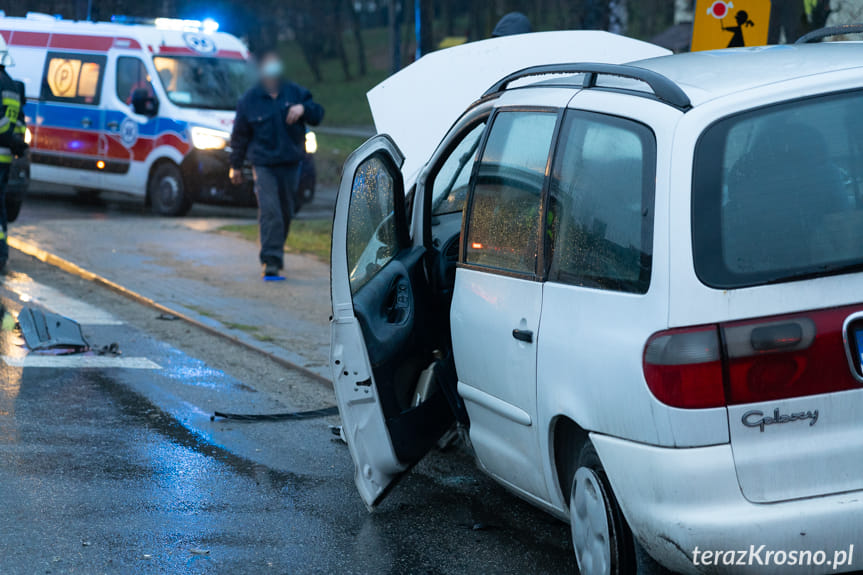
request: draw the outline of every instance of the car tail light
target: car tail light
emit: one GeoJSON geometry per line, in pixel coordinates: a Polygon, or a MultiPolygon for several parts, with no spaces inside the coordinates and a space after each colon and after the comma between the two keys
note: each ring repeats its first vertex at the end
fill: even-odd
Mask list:
{"type": "Polygon", "coordinates": [[[843,337],[843,324],[846,318],[861,307],[842,308],[685,329],[670,330],[654,334],[645,345],[644,372],[648,386],[657,399],[673,407],[688,408],[701,408],[757,402],[841,391],[860,387],[848,365],[843,337]]]}
{"type": "Polygon", "coordinates": [[[673,330],[658,333],[651,337],[646,346],[644,357],[644,372],[648,385],[652,392],[660,401],[674,407],[687,408],[705,408],[725,405],[720,340],[717,326],[701,328],[673,330]]]}

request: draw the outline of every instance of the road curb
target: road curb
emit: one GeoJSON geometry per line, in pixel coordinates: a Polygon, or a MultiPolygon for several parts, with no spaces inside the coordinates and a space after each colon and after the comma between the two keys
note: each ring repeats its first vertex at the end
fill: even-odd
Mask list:
{"type": "Polygon", "coordinates": [[[14,249],[70,274],[102,286],[141,304],[145,305],[161,312],[175,316],[189,324],[244,348],[257,353],[282,366],[299,372],[313,380],[326,385],[332,387],[331,380],[311,370],[197,319],[183,312],[169,307],[80,266],[55,254],[49,252],[36,245],[16,237],[7,237],[8,245],[14,249]]]}

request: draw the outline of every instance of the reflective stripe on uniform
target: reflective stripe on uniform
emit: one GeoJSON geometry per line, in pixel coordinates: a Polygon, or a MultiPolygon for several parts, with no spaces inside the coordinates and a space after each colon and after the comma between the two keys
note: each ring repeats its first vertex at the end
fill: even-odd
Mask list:
{"type": "Polygon", "coordinates": [[[10,148],[0,146],[0,164],[11,163],[12,161],[12,153],[10,148]]]}
{"type": "Polygon", "coordinates": [[[2,231],[2,229],[0,229],[0,241],[6,240],[7,236],[5,232],[2,231]]]}
{"type": "Polygon", "coordinates": [[[8,131],[11,123],[10,118],[3,116],[0,120],[0,134],[4,133],[8,131]]]}

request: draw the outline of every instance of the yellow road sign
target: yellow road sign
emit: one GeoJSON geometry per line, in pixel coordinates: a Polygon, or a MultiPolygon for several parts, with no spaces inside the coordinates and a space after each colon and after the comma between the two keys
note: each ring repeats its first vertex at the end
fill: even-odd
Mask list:
{"type": "Polygon", "coordinates": [[[767,43],[771,5],[771,0],[698,0],[696,7],[691,51],[718,49],[731,47],[760,46],[767,43]]]}

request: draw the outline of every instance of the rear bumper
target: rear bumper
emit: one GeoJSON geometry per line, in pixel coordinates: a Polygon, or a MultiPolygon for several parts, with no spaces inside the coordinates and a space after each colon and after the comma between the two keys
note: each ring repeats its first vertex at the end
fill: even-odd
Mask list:
{"type": "Polygon", "coordinates": [[[786,573],[854,572],[863,565],[863,491],[770,504],[754,504],[743,497],[737,479],[730,445],[680,449],[654,447],[600,435],[591,435],[592,439],[626,517],[636,537],[652,556],[668,568],[684,573],[723,572],[786,573]],[[706,550],[735,551],[734,565],[707,565],[702,554],[698,567],[693,562],[695,548],[701,553],[706,550]],[[787,557],[783,566],[775,563],[759,564],[758,557],[763,561],[768,551],[784,551],[787,557]],[[812,552],[810,564],[789,565],[790,551],[803,560],[802,551],[812,552]],[[854,544],[849,564],[833,565],[841,553],[847,554],[854,544]],[[819,550],[824,552],[824,560],[832,563],[815,565],[819,550]]]}

